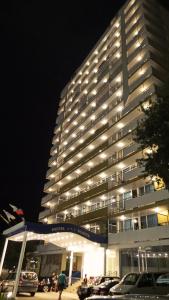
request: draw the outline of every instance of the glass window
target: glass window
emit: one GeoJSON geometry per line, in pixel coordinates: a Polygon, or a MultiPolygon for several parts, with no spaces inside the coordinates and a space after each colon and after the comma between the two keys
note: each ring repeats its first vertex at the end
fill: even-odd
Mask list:
{"type": "Polygon", "coordinates": [[[156,285],[159,286],[168,286],[169,288],[169,274],[163,274],[159,276],[159,273],[158,276],[156,279],[156,285]]]}
{"type": "Polygon", "coordinates": [[[151,214],[153,215],[148,215],[147,217],[147,221],[148,227],[153,227],[158,225],[158,221],[157,216],[156,214],[151,214]]]}
{"type": "Polygon", "coordinates": [[[143,274],[141,280],[139,282],[139,286],[142,287],[150,287],[154,285],[153,276],[152,274],[148,273],[147,274],[143,274]]]}
{"type": "Polygon", "coordinates": [[[139,196],[145,195],[144,194],[144,186],[143,186],[139,188],[139,196]]]}
{"type": "Polygon", "coordinates": [[[127,275],[124,279],[122,283],[122,284],[127,285],[135,285],[140,275],[138,274],[131,273],[127,275]]]}
{"type": "Polygon", "coordinates": [[[130,219],[126,220],[124,222],[124,229],[125,231],[132,230],[133,229],[132,224],[132,220],[130,219]]]}
{"type": "Polygon", "coordinates": [[[124,193],[124,200],[130,199],[132,196],[131,191],[127,191],[129,192],[124,193]]]}
{"type": "Polygon", "coordinates": [[[132,196],[133,198],[137,197],[137,189],[133,190],[132,191],[132,196]]]}
{"type": "Polygon", "coordinates": [[[146,216],[141,216],[141,227],[142,229],[147,228],[147,223],[146,216]]]}
{"type": "Polygon", "coordinates": [[[148,184],[150,185],[146,185],[145,188],[145,193],[149,193],[155,190],[154,189],[154,188],[152,184],[148,184]]]}

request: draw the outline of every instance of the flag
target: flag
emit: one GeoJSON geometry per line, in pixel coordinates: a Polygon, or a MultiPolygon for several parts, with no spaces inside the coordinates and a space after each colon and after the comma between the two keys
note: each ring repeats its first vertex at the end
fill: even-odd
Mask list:
{"type": "Polygon", "coordinates": [[[8,224],[9,224],[9,222],[4,216],[3,217],[1,213],[0,216],[3,220],[5,222],[8,224]]]}
{"type": "Polygon", "coordinates": [[[16,219],[15,216],[5,210],[2,211],[5,213],[5,214],[9,222],[12,220],[15,220],[16,219]]]}
{"type": "Polygon", "coordinates": [[[17,215],[21,216],[25,215],[24,214],[23,210],[11,204],[9,204],[13,210],[13,213],[14,211],[17,215]]]}

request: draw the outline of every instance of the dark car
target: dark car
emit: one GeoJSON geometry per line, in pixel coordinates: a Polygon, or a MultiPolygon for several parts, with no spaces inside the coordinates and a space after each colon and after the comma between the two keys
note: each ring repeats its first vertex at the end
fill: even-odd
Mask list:
{"type": "Polygon", "coordinates": [[[108,295],[109,293],[110,288],[111,288],[117,284],[119,283],[120,279],[113,279],[115,280],[110,280],[103,282],[100,284],[93,287],[92,294],[97,295],[108,295]]]}
{"type": "Polygon", "coordinates": [[[49,292],[51,290],[52,284],[51,277],[39,277],[38,287],[38,291],[43,292],[49,292]]]}
{"type": "Polygon", "coordinates": [[[115,276],[99,276],[101,277],[92,278],[92,280],[89,280],[90,282],[91,283],[86,285],[82,284],[78,287],[77,292],[78,295],[80,300],[84,300],[85,298],[90,296],[91,294],[92,296],[93,291],[93,287],[102,283],[109,280],[118,280],[119,283],[119,277],[115,276]]]}

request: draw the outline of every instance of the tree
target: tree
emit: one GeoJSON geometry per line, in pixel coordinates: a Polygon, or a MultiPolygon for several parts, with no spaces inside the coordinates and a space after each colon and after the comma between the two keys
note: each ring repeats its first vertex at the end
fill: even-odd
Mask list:
{"type": "Polygon", "coordinates": [[[135,141],[139,143],[142,149],[144,154],[142,158],[138,160],[139,164],[144,165],[145,169],[145,176],[149,176],[153,179],[156,178],[157,182],[160,181],[160,178],[163,179],[166,188],[169,190],[169,84],[159,90],[159,95],[155,101],[154,101],[147,107],[143,104],[141,104],[141,108],[145,115],[145,117],[139,122],[135,133],[133,137],[135,141]]]}

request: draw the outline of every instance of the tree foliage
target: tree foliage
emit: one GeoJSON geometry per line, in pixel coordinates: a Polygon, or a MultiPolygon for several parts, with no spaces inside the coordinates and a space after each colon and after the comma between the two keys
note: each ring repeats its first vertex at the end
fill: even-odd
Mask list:
{"type": "Polygon", "coordinates": [[[139,122],[134,136],[134,140],[139,143],[142,149],[148,148],[148,150],[146,154],[143,158],[139,160],[139,163],[145,166],[145,175],[154,176],[158,176],[163,179],[164,182],[167,189],[169,189],[169,84],[162,90],[160,90],[160,96],[150,105],[148,109],[145,109],[142,103],[141,107],[145,115],[145,117],[139,122]]]}

